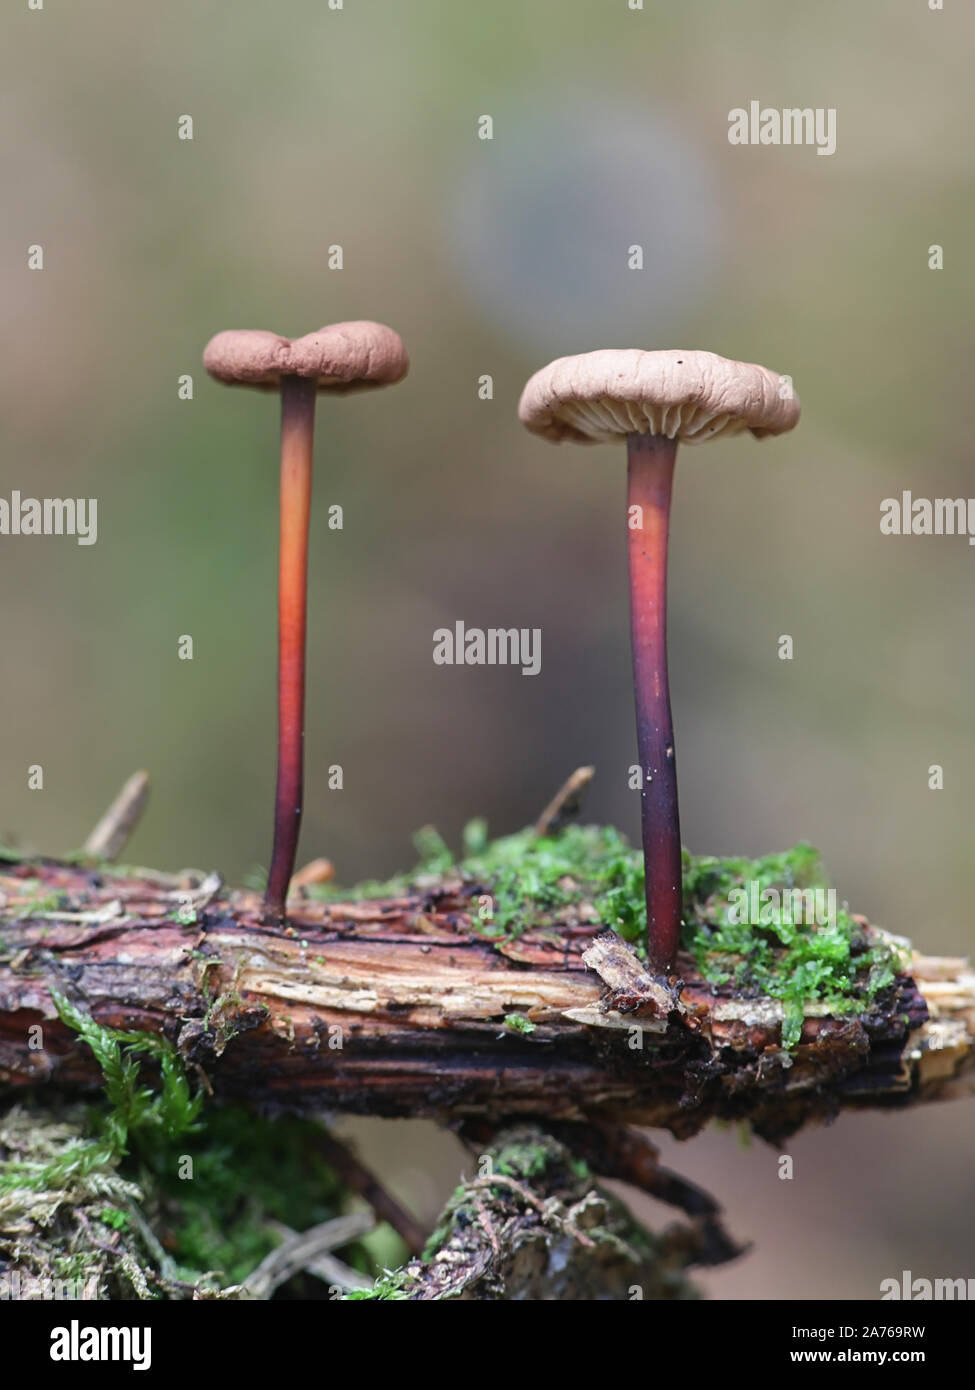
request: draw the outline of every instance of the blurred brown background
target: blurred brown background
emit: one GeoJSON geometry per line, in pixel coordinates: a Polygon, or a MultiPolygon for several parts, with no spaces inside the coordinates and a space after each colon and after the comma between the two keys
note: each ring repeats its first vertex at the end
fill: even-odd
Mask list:
{"type": "MultiPolygon", "coordinates": [[[[464,820],[483,812],[498,833],[525,824],[577,763],[598,765],[587,812],[636,834],[640,807],[625,778],[633,752],[620,451],[548,446],[520,428],[514,411],[525,377],[552,357],[602,346],[703,347],[792,374],[805,409],[799,430],[780,441],[739,439],[680,454],[673,523],[671,662],[685,843],[697,852],[761,852],[807,838],[820,847],[843,899],[935,951],[968,952],[975,767],[972,550],[963,538],[881,537],[879,502],[905,488],[928,497],[975,495],[971,479],[972,161],[974,13],[957,3],[933,13],[922,0],[646,2],[641,13],[620,0],[492,0],[491,4],[347,0],[339,12],[319,0],[47,3],[32,13],[23,1],[5,14],[0,49],[3,365],[0,375],[1,495],[98,497],[99,541],[87,549],[66,538],[0,538],[0,648],[4,652],[1,830],[27,847],[75,848],[128,773],[150,768],[154,799],[127,857],[164,868],[196,863],[238,878],[269,855],[273,783],[277,411],[271,398],[218,388],[199,366],[203,343],[221,327],[263,327],[294,335],[342,318],[376,317],[402,332],[414,366],[401,387],[320,404],[310,610],[307,810],[300,860],[327,853],[346,882],[408,866],[414,828],[431,821],[456,845],[464,820]],[[542,673],[433,666],[432,631],[455,623],[542,627],[542,673]],[[728,111],[749,104],[837,108],[837,150],[729,145],[728,111]],[[324,769],[342,763],[346,789],[329,793],[324,769]],[[329,503],[345,507],[344,532],[324,525],[329,503]],[[44,272],[27,271],[27,246],[44,246],[44,272]],[[26,789],[30,763],[44,765],[44,791],[26,789]],[[194,401],[177,399],[177,377],[194,374],[194,401]],[[195,660],[177,660],[179,635],[194,636],[195,660]],[[795,661],[776,658],[782,633],[795,638],[795,661]],[[626,268],[631,244],[644,246],[644,271],[626,268]],[[932,243],[945,246],[945,269],[927,269],[932,243]],[[480,375],[494,376],[494,401],[477,399],[480,375]],[[944,791],[927,789],[932,763],[944,765],[944,791]],[[476,138],[482,114],[494,118],[494,141],[476,138]],[[344,269],[326,268],[331,244],[343,246],[344,269]],[[193,141],[176,138],[182,114],[194,118],[193,141]]],[[[780,1183],[773,1151],[717,1132],[666,1150],[668,1161],[714,1189],[755,1252],[704,1282],[720,1297],[873,1296],[888,1275],[972,1276],[972,1105],[852,1119],[796,1140],[796,1180],[780,1183]]],[[[462,1162],[450,1139],[400,1126],[393,1184],[430,1215],[462,1162]]],[[[389,1163],[389,1129],[356,1125],[368,1152],[389,1163]]]]}

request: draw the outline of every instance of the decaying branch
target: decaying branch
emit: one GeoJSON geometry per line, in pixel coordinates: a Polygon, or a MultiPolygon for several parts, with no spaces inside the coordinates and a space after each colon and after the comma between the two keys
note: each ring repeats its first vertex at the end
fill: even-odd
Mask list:
{"type": "Polygon", "coordinates": [[[113,873],[98,867],[42,861],[7,865],[0,878],[0,1084],[10,1091],[46,1082],[70,1089],[95,1085],[100,1078],[91,1051],[60,1020],[51,993],[58,990],[103,1024],[165,1035],[216,1094],[251,1101],[313,1106],[384,1116],[427,1116],[458,1123],[533,1117],[551,1124],[623,1122],[663,1127],[687,1137],[713,1117],[745,1118],[771,1139],[847,1107],[900,1105],[975,1092],[975,978],[964,961],[913,954],[892,987],[878,995],[868,1014],[831,1018],[818,1006],[808,1007],[800,1045],[789,1052],[781,1047],[782,1008],[775,999],[745,998],[702,981],[688,958],[679,958],[684,990],[674,995],[651,979],[619,938],[577,918],[500,939],[487,938],[476,926],[478,885],[447,879],[395,898],[341,903],[296,899],[286,929],[262,925],[257,894],[226,891],[214,876],[113,873]]]}
{"type": "Polygon", "coordinates": [[[698,1222],[674,1223],[655,1234],[637,1224],[620,1202],[594,1182],[590,1173],[580,1169],[576,1152],[536,1127],[516,1127],[501,1132],[478,1157],[482,1172],[464,1181],[445,1208],[423,1258],[414,1259],[378,1286],[383,1296],[415,1300],[680,1300],[698,1296],[685,1277],[688,1269],[734,1257],[738,1250],[728,1242],[725,1252],[716,1258],[703,1228],[698,1222]]]}

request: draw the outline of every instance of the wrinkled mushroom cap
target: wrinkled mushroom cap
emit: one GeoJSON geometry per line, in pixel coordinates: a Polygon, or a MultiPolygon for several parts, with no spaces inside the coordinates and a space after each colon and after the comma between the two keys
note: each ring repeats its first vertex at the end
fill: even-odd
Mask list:
{"type": "Polygon", "coordinates": [[[218,333],[204,348],[203,364],[212,377],[227,384],[241,384],[267,390],[278,389],[284,375],[315,379],[318,390],[347,391],[396,383],[408,372],[409,358],[398,334],[384,325],[369,321],[355,321],[330,325],[293,340],[262,330],[231,330],[218,333]]]}
{"type": "Polygon", "coordinates": [[[756,436],[779,434],[795,427],[801,408],[788,380],[760,366],[733,361],[705,351],[612,349],[558,359],[536,373],[526,384],[519,406],[519,418],[528,429],[554,442],[599,443],[624,439],[629,434],[654,434],[694,444],[748,429],[756,436]]]}

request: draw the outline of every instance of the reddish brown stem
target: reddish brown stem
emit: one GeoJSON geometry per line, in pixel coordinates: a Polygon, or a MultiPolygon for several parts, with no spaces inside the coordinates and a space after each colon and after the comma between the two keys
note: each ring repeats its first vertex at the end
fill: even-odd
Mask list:
{"type": "Polygon", "coordinates": [[[628,543],[631,601],[631,624],[638,749],[643,781],[641,813],[646,884],[647,940],[650,968],[656,973],[667,973],[672,968],[680,937],[682,913],[682,865],[674,741],[668,682],[666,628],[668,530],[673,476],[677,442],[657,435],[628,436],[628,543]]]}
{"type": "Polygon", "coordinates": [[[278,717],[278,763],[273,850],[265,899],[265,916],[270,920],[283,921],[288,888],[294,867],[302,813],[303,783],[304,706],[307,587],[307,555],[311,495],[316,384],[313,380],[290,375],[282,378],[281,474],[280,495],[278,717]]]}

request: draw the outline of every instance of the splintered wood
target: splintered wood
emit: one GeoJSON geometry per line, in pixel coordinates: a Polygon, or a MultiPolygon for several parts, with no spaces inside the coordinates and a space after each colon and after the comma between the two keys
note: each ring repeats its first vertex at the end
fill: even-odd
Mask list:
{"type": "Polygon", "coordinates": [[[60,1021],[51,993],[60,992],[104,1025],[165,1035],[218,1096],[387,1116],[428,1116],[448,1120],[528,1116],[562,1122],[617,1120],[665,1127],[685,1137],[714,1117],[747,1120],[772,1139],[853,1106],[901,1106],[975,1091],[975,977],[964,961],[905,952],[903,973],[864,1015],[836,1017],[810,1005],[797,1048],[781,1046],[782,1008],[777,1000],[736,997],[732,988],[709,985],[686,956],[678,959],[679,984],[652,978],[616,934],[579,918],[494,939],[478,931],[476,887],[453,878],[394,898],[346,903],[294,898],[285,928],[263,925],[258,895],[225,890],[215,875],[127,873],[47,861],[9,864],[0,875],[0,1085],[12,1090],[50,1081],[67,1088],[93,1087],[100,1078],[91,1050],[60,1021]]]}

